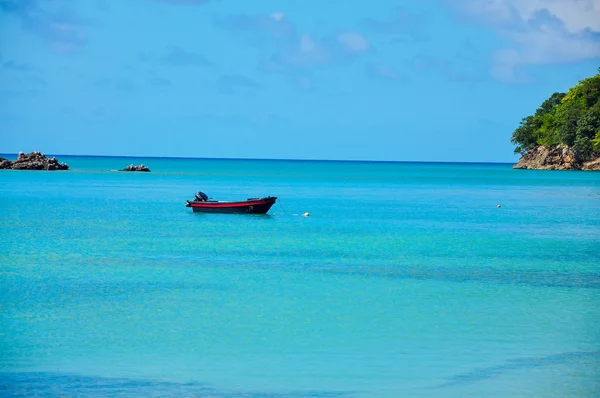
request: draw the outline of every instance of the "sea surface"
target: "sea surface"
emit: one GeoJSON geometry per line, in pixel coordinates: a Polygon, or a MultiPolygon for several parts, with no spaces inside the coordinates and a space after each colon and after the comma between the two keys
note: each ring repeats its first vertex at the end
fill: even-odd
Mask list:
{"type": "Polygon", "coordinates": [[[600,397],[600,173],[514,170],[507,164],[454,164],[77,157],[59,156],[72,167],[70,171],[0,171],[0,396],[308,397],[600,397]],[[194,214],[183,204],[199,190],[220,201],[272,195],[280,199],[267,215],[194,214]],[[140,162],[148,166],[152,173],[130,173],[113,171],[140,162]]]}

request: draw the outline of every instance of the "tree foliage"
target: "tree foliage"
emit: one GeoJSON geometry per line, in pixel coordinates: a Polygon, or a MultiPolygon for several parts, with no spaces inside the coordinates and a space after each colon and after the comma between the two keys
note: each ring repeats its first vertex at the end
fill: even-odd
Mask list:
{"type": "Polygon", "coordinates": [[[515,153],[523,154],[538,146],[548,146],[560,144],[565,144],[572,147],[580,153],[585,160],[600,154],[600,68],[597,69],[599,73],[592,77],[581,80],[577,85],[569,89],[567,93],[554,93],[540,105],[533,116],[528,116],[522,119],[519,125],[512,135],[511,141],[515,146],[515,153]]]}

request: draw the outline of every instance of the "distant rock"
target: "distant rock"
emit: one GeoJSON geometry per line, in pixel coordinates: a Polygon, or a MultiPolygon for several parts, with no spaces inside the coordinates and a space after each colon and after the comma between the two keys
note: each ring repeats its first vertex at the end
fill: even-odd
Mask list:
{"type": "Polygon", "coordinates": [[[0,157],[0,169],[11,169],[12,163],[12,162],[7,159],[3,158],[0,157]]]}
{"type": "Polygon", "coordinates": [[[579,153],[572,148],[563,144],[553,146],[539,146],[529,151],[521,157],[518,163],[513,166],[514,169],[558,170],[600,170],[600,158],[584,163],[583,158],[579,153]]]}
{"type": "Polygon", "coordinates": [[[59,163],[55,157],[49,158],[39,152],[35,151],[28,154],[20,152],[17,159],[12,162],[4,158],[0,158],[0,169],[27,170],[68,170],[69,166],[65,163],[59,163]]]}
{"type": "Polygon", "coordinates": [[[142,164],[138,166],[135,166],[132,164],[121,170],[120,171],[146,172],[150,172],[150,169],[142,164]]]}

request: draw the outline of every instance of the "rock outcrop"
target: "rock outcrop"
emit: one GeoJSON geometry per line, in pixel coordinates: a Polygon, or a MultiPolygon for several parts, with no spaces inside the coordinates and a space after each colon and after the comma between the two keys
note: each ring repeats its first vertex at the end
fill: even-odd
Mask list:
{"type": "Polygon", "coordinates": [[[556,170],[600,170],[600,158],[588,162],[584,162],[582,157],[577,151],[566,145],[561,144],[556,146],[549,147],[545,146],[539,146],[529,151],[521,157],[518,163],[513,166],[514,169],[556,170]]]}
{"type": "Polygon", "coordinates": [[[600,157],[597,158],[597,159],[587,162],[584,163],[582,169],[582,170],[591,171],[600,171],[600,157]]]}
{"type": "Polygon", "coordinates": [[[0,169],[27,170],[68,170],[69,166],[65,163],[59,163],[55,157],[49,158],[39,152],[35,151],[28,154],[20,152],[17,159],[12,162],[4,158],[0,158],[0,169]]]}
{"type": "Polygon", "coordinates": [[[3,158],[0,157],[0,169],[11,169],[12,163],[12,162],[7,159],[3,158]]]}
{"type": "Polygon", "coordinates": [[[150,169],[142,164],[138,166],[130,165],[119,171],[133,171],[150,172],[150,169]]]}

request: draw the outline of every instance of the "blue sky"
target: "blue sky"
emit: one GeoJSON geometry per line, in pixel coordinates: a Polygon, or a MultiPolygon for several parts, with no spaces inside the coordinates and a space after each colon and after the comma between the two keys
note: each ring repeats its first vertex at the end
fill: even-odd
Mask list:
{"type": "Polygon", "coordinates": [[[37,150],[57,154],[425,161],[514,161],[510,136],[521,118],[529,114],[554,91],[564,91],[584,77],[592,76],[600,65],[600,0],[441,0],[403,1],[379,0],[281,0],[275,1],[185,0],[0,0],[0,153],[37,150]]]}

